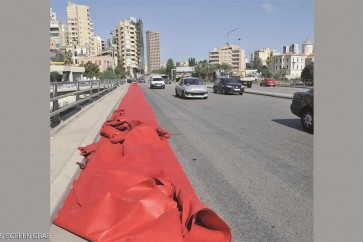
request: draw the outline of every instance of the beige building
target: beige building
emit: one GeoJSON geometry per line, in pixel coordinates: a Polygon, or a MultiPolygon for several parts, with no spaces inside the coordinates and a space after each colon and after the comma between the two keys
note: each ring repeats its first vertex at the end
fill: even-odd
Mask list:
{"type": "Polygon", "coordinates": [[[236,45],[227,45],[229,44],[214,49],[214,50],[209,52],[209,63],[214,64],[218,64],[226,63],[232,66],[232,71],[236,73],[242,71],[246,69],[245,58],[245,51],[238,46],[236,45]]]}
{"type": "Polygon", "coordinates": [[[62,24],[61,22],[56,20],[56,13],[52,11],[51,7],[50,9],[50,49],[59,49],[62,47],[67,45],[67,25],[62,24]]]}
{"type": "Polygon", "coordinates": [[[276,50],[273,50],[269,48],[262,48],[264,49],[254,51],[254,53],[252,53],[252,58],[251,58],[253,62],[259,58],[262,60],[262,65],[267,65],[267,61],[268,57],[279,54],[276,50]]]}
{"type": "Polygon", "coordinates": [[[131,17],[127,20],[119,21],[118,25],[113,33],[113,42],[115,51],[115,55],[124,65],[126,72],[129,72],[131,76],[136,77],[144,72],[144,46],[143,41],[142,30],[143,24],[140,18],[138,21],[135,17],[131,17]]]}
{"type": "Polygon", "coordinates": [[[180,62],[176,62],[176,67],[188,67],[189,66],[189,62],[187,61],[182,61],[180,62]]]}
{"type": "Polygon", "coordinates": [[[91,21],[89,13],[89,8],[88,6],[76,4],[69,1],[67,5],[67,15],[68,37],[68,45],[86,46],[87,50],[88,48],[87,53],[90,53],[91,43],[91,39],[93,36],[93,24],[91,21]]]}
{"type": "Polygon", "coordinates": [[[65,25],[58,21],[54,20],[50,20],[50,49],[59,49],[62,47],[67,45],[67,36],[66,25],[65,25]]]}
{"type": "Polygon", "coordinates": [[[148,73],[151,73],[153,70],[160,69],[160,33],[157,31],[153,31],[151,30],[146,32],[146,38],[147,58],[147,67],[148,73]]]}
{"type": "Polygon", "coordinates": [[[112,69],[112,57],[110,56],[93,56],[91,57],[78,57],[76,66],[78,66],[82,64],[86,64],[89,61],[99,66],[100,73],[110,68],[112,69]]]}

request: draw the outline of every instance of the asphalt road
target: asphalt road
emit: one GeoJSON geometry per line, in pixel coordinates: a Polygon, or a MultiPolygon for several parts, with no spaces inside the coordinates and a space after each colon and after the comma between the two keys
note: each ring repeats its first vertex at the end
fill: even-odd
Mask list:
{"type": "Polygon", "coordinates": [[[168,130],[171,135],[169,142],[201,201],[222,217],[232,229],[233,241],[313,241],[313,134],[302,131],[299,119],[291,113],[289,107],[292,100],[251,94],[231,95],[214,94],[210,90],[208,99],[182,99],[175,97],[174,90],[175,83],[166,85],[166,89],[149,89],[149,83],[140,84],[148,101],[155,113],[162,128],[168,130]]]}

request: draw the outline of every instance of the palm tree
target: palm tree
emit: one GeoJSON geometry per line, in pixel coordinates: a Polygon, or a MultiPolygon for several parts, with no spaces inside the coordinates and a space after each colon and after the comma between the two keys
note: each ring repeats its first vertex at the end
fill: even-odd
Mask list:
{"type": "Polygon", "coordinates": [[[72,65],[73,63],[72,53],[71,50],[69,50],[66,52],[65,50],[64,55],[64,65],[72,65]]]}

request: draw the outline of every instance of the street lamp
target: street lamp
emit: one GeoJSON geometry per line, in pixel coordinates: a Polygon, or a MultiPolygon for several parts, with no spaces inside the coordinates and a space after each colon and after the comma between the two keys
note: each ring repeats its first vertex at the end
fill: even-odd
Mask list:
{"type": "Polygon", "coordinates": [[[239,29],[240,28],[235,28],[237,29],[232,30],[227,33],[227,46],[228,44],[228,35],[233,32],[239,29]]]}
{"type": "Polygon", "coordinates": [[[114,67],[114,54],[113,39],[113,32],[110,32],[111,37],[110,46],[111,44],[112,54],[112,66],[113,74],[115,74],[114,67]]]}

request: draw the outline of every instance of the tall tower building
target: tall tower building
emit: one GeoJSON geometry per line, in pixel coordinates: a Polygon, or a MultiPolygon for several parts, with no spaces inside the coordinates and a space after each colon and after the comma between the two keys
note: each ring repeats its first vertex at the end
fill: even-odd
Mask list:
{"type": "Polygon", "coordinates": [[[157,31],[151,31],[151,30],[146,32],[146,36],[147,56],[147,67],[148,73],[151,73],[153,70],[160,69],[160,33],[157,31]]]}
{"type": "Polygon", "coordinates": [[[116,51],[115,55],[123,64],[127,72],[129,72],[131,76],[135,77],[144,72],[144,47],[142,34],[143,32],[143,25],[141,19],[138,20],[134,17],[130,17],[129,20],[125,20],[119,21],[118,25],[113,33],[113,38],[110,42],[111,46],[113,44],[116,51]]]}
{"type": "Polygon", "coordinates": [[[139,66],[140,74],[144,74],[145,72],[145,61],[144,46],[143,27],[143,23],[141,19],[139,19],[136,23],[137,44],[137,48],[138,50],[137,54],[139,59],[139,66]]]}
{"type": "Polygon", "coordinates": [[[67,8],[67,15],[68,37],[68,44],[71,45],[85,46],[88,50],[86,51],[90,52],[91,41],[93,36],[94,36],[93,31],[93,24],[90,17],[89,12],[89,6],[79,5],[68,1],[67,8]]]}

